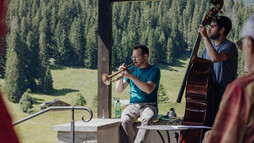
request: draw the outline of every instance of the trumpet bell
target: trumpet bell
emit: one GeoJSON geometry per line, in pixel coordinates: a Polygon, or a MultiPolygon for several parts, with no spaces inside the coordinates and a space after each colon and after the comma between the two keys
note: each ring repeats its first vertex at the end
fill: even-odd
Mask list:
{"type": "Polygon", "coordinates": [[[103,75],[102,73],[102,82],[103,80],[104,84],[109,85],[111,84],[111,77],[110,79],[108,75],[104,73],[103,75]]]}
{"type": "MultiPolygon", "coordinates": [[[[112,81],[113,82],[116,81],[124,77],[122,76],[117,77],[119,78],[113,79],[114,75],[115,76],[125,70],[127,69],[122,69],[122,70],[119,71],[113,74],[109,75],[105,74],[106,73],[102,74],[102,81],[103,81],[105,85],[110,85],[112,81]]],[[[131,64],[126,67],[128,69],[130,67],[136,64],[134,63],[131,64]]],[[[134,69],[134,70],[131,71],[131,72],[135,70],[136,66],[134,69]]]]}

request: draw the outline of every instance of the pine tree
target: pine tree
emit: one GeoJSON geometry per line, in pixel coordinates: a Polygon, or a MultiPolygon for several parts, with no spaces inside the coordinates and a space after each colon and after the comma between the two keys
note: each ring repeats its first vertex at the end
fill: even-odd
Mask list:
{"type": "Polygon", "coordinates": [[[132,3],[123,3],[122,6],[122,8],[120,12],[119,11],[120,16],[119,23],[119,27],[120,25],[122,29],[125,30],[126,30],[128,22],[128,13],[130,8],[130,4],[132,3]]]}
{"type": "Polygon", "coordinates": [[[149,62],[152,64],[156,64],[154,65],[158,64],[158,50],[156,46],[156,38],[155,40],[153,33],[153,29],[150,34],[148,35],[150,35],[148,39],[148,45],[147,45],[149,49],[149,62]]]}
{"type": "Polygon", "coordinates": [[[52,36],[51,39],[51,43],[49,51],[49,55],[51,55],[51,57],[54,57],[54,53],[55,55],[54,50],[55,50],[57,45],[56,46],[55,36],[55,32],[57,24],[57,20],[58,20],[57,16],[56,7],[52,6],[51,18],[49,19],[51,19],[50,24],[50,32],[52,36]]]}
{"type": "Polygon", "coordinates": [[[199,25],[201,24],[200,19],[201,15],[199,11],[201,10],[199,8],[200,4],[199,0],[195,0],[195,6],[193,16],[191,22],[192,20],[191,25],[191,30],[190,37],[192,37],[192,39],[190,39],[191,43],[190,42],[190,46],[194,46],[195,41],[197,36],[197,30],[199,25]]]}
{"type": "Polygon", "coordinates": [[[167,40],[166,39],[165,35],[163,31],[161,31],[157,34],[160,36],[158,41],[159,55],[161,56],[157,57],[161,59],[160,60],[159,62],[161,63],[165,63],[166,56],[165,52],[166,53],[167,40]]]}
{"type": "Polygon", "coordinates": [[[126,63],[128,61],[130,61],[130,57],[128,57],[128,52],[129,54],[131,50],[132,51],[131,47],[128,47],[128,36],[126,31],[124,31],[122,32],[122,36],[121,43],[122,49],[118,49],[121,51],[117,51],[120,53],[117,53],[120,60],[123,60],[119,62],[121,63],[119,64],[126,63]]]}
{"type": "Polygon", "coordinates": [[[71,47],[73,48],[74,54],[73,56],[74,60],[74,65],[83,66],[84,64],[83,59],[84,61],[85,51],[85,44],[86,44],[84,36],[84,30],[82,25],[80,19],[75,18],[71,26],[71,28],[69,36],[71,47]]]}
{"type": "Polygon", "coordinates": [[[113,68],[118,68],[120,64],[125,62],[124,59],[123,55],[121,53],[123,48],[121,44],[122,37],[121,33],[122,33],[121,29],[117,29],[117,27],[114,23],[113,28],[113,41],[112,50],[113,48],[112,52],[113,50],[112,57],[112,68],[115,69],[113,68]]]}
{"type": "Polygon", "coordinates": [[[97,28],[95,25],[91,30],[91,32],[89,32],[87,39],[88,43],[87,41],[85,55],[87,56],[84,61],[85,67],[95,69],[93,68],[97,68],[97,46],[98,48],[97,40],[95,42],[94,39],[97,39],[97,28]]]}
{"type": "Polygon", "coordinates": [[[65,32],[68,33],[69,29],[70,26],[71,28],[71,24],[75,16],[76,16],[73,10],[73,4],[72,2],[64,1],[62,6],[60,8],[58,12],[58,17],[60,22],[61,22],[63,27],[62,27],[65,32]]]}
{"type": "Polygon", "coordinates": [[[57,46],[55,50],[56,54],[55,52],[55,61],[57,64],[68,65],[72,64],[72,57],[73,53],[71,52],[73,52],[71,48],[70,47],[69,39],[67,34],[65,30],[63,29],[62,28],[62,24],[59,22],[57,25],[56,31],[55,35],[56,33],[56,42],[57,46]]]}
{"type": "Polygon", "coordinates": [[[26,72],[26,78],[28,83],[28,87],[34,92],[37,91],[37,86],[35,80],[39,77],[38,73],[40,73],[40,70],[38,69],[39,65],[39,49],[35,43],[37,43],[37,36],[35,36],[34,32],[30,31],[29,31],[27,35],[27,39],[26,44],[28,50],[27,51],[27,56],[28,54],[26,61],[27,59],[26,65],[27,63],[26,72]]]}
{"type": "Polygon", "coordinates": [[[134,3],[131,3],[131,9],[129,10],[130,12],[129,19],[127,25],[127,31],[132,31],[137,29],[135,22],[135,14],[136,16],[135,12],[134,3]]]}
{"type": "Polygon", "coordinates": [[[49,65],[43,68],[46,68],[44,69],[45,73],[42,78],[41,84],[42,82],[41,88],[43,93],[49,94],[53,93],[54,90],[53,85],[53,80],[52,75],[50,70],[49,65]]]}
{"type": "Polygon", "coordinates": [[[31,13],[32,17],[35,17],[37,13],[37,11],[39,8],[39,6],[40,0],[33,0],[32,8],[31,13]]]}
{"type": "Polygon", "coordinates": [[[18,16],[19,17],[21,18],[26,16],[27,12],[27,1],[22,0],[18,0],[19,2],[18,16]]]}
{"type": "Polygon", "coordinates": [[[27,25],[28,25],[27,21],[25,17],[23,17],[21,21],[20,27],[21,33],[20,34],[22,42],[25,43],[26,41],[26,36],[28,32],[28,28],[27,25]]]}
{"type": "Polygon", "coordinates": [[[72,98],[72,105],[75,106],[84,106],[88,103],[87,102],[83,95],[79,92],[72,98]]]}
{"type": "Polygon", "coordinates": [[[25,73],[24,69],[25,65],[24,53],[21,40],[20,41],[21,38],[19,34],[20,31],[17,29],[12,29],[12,30],[9,36],[8,34],[7,45],[8,45],[7,54],[6,68],[5,83],[6,87],[5,88],[6,93],[8,97],[8,98],[11,102],[18,103],[21,97],[26,90],[27,89],[27,85],[25,79],[25,73]]]}
{"type": "Polygon", "coordinates": [[[166,53],[166,63],[171,64],[173,64],[174,63],[175,55],[174,43],[171,37],[169,37],[167,41],[169,42],[167,42],[166,53]]]}
{"type": "Polygon", "coordinates": [[[140,43],[136,42],[138,41],[138,36],[136,35],[138,35],[136,31],[130,31],[127,36],[127,40],[128,38],[127,43],[127,49],[128,47],[126,58],[127,58],[125,62],[130,63],[132,63],[132,61],[130,57],[132,56],[132,47],[140,43]]]}
{"type": "Polygon", "coordinates": [[[167,103],[169,100],[169,96],[167,95],[165,87],[164,88],[163,84],[160,83],[158,93],[158,102],[161,103],[167,103]]]}
{"type": "Polygon", "coordinates": [[[40,31],[39,46],[40,52],[39,52],[41,64],[42,66],[46,66],[49,65],[49,57],[48,53],[49,49],[49,39],[47,37],[47,33],[48,35],[47,30],[48,30],[47,27],[47,23],[46,18],[43,18],[42,22],[41,20],[39,31],[40,31]]]}
{"type": "Polygon", "coordinates": [[[39,71],[39,84],[40,90],[44,93],[52,93],[53,89],[53,82],[51,73],[49,67],[49,57],[48,52],[49,48],[46,36],[46,29],[45,24],[46,26],[46,21],[44,20],[43,19],[40,25],[40,35],[39,44],[40,50],[39,54],[40,62],[40,67],[37,68],[41,69],[39,71]]]}
{"type": "Polygon", "coordinates": [[[36,68],[37,68],[34,63],[36,63],[38,57],[33,57],[34,53],[38,51],[32,47],[30,46],[36,41],[33,41],[36,36],[35,37],[31,37],[31,33],[29,30],[28,23],[26,17],[23,17],[20,24],[20,34],[22,46],[24,55],[23,56],[25,57],[23,57],[25,65],[24,67],[25,75],[25,79],[27,83],[27,88],[29,88],[33,91],[36,91],[36,84],[35,80],[37,72],[36,73],[36,68]]]}

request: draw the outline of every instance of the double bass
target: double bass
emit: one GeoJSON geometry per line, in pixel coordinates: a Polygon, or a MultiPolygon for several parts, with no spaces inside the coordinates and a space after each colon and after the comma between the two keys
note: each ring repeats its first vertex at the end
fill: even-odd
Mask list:
{"type": "MultiPolygon", "coordinates": [[[[201,34],[199,33],[196,40],[194,48],[192,52],[188,66],[180,89],[178,97],[176,102],[180,103],[181,101],[184,90],[186,88],[185,94],[186,100],[186,104],[184,117],[181,125],[191,125],[208,126],[212,127],[215,117],[216,113],[215,108],[215,92],[210,74],[212,67],[212,61],[204,59],[198,57],[197,54],[201,39],[201,34]]],[[[180,142],[191,143],[198,143],[202,142],[204,135],[207,130],[203,129],[194,129],[196,130],[180,131],[180,142]]],[[[214,7],[208,11],[202,23],[203,26],[209,25],[214,17],[221,9],[223,5],[223,0],[210,0],[214,7]]]]}

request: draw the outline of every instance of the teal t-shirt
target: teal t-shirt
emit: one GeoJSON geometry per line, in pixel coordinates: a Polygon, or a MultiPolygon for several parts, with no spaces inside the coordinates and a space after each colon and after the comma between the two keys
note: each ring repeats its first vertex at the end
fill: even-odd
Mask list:
{"type": "MultiPolygon", "coordinates": [[[[150,65],[150,66],[144,69],[140,69],[138,66],[132,73],[132,74],[142,81],[145,82],[151,81],[155,83],[156,85],[155,89],[149,94],[148,94],[145,92],[144,92],[137,87],[132,80],[124,78],[130,85],[130,103],[142,103],[155,102],[157,105],[157,96],[159,85],[161,74],[160,70],[157,66],[153,65],[150,65]]],[[[129,70],[133,70],[134,68],[134,66],[133,66],[129,68],[129,70]]]]}

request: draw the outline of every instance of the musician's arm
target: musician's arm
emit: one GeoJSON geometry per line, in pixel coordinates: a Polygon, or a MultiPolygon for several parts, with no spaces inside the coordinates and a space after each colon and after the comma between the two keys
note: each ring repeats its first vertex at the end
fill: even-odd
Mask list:
{"type": "Polygon", "coordinates": [[[131,75],[131,76],[127,78],[131,79],[135,84],[135,85],[143,91],[147,93],[148,94],[149,94],[153,91],[156,86],[157,85],[153,82],[152,81],[144,82],[140,80],[136,77],[133,75],[131,75]]]}
{"type": "Polygon", "coordinates": [[[207,37],[202,37],[204,38],[204,42],[206,47],[207,52],[212,62],[219,62],[227,60],[227,58],[226,54],[222,53],[218,53],[213,46],[209,38],[206,36],[207,37]]]}
{"type": "Polygon", "coordinates": [[[122,92],[128,85],[128,83],[125,79],[124,81],[123,78],[121,79],[116,82],[116,86],[115,91],[118,93],[122,92]]]}
{"type": "Polygon", "coordinates": [[[206,49],[209,56],[212,62],[219,62],[227,60],[227,58],[226,53],[225,55],[222,51],[222,53],[218,53],[214,47],[213,46],[207,34],[206,29],[203,25],[200,25],[198,31],[201,35],[203,37],[206,49]]]}

